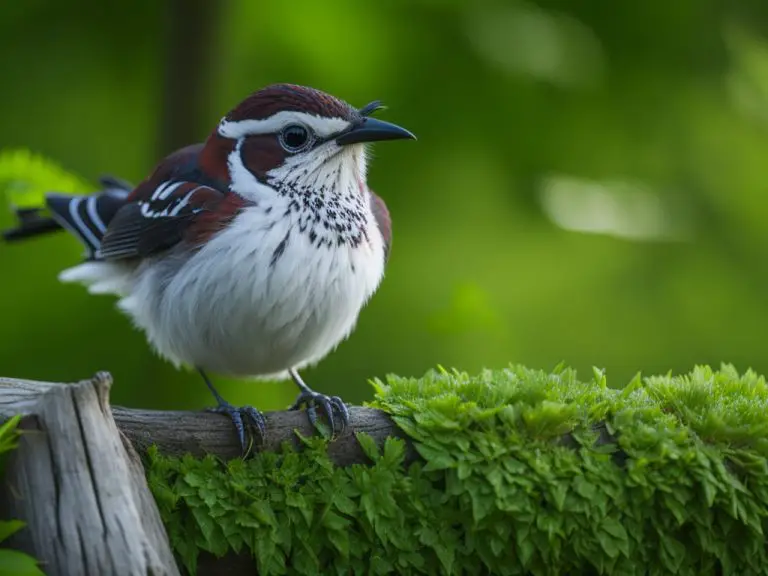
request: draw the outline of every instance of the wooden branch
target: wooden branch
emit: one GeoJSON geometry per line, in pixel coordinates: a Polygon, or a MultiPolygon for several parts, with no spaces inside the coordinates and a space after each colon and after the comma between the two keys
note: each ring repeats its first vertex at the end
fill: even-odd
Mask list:
{"type": "Polygon", "coordinates": [[[109,408],[108,400],[111,377],[101,372],[91,380],[68,385],[4,379],[0,378],[0,416],[4,419],[17,414],[25,415],[20,425],[23,432],[18,449],[10,455],[5,469],[4,488],[0,493],[0,513],[3,519],[16,518],[26,522],[27,526],[11,544],[39,559],[47,576],[70,576],[78,574],[119,575],[179,575],[155,502],[146,483],[140,459],[129,443],[123,443],[109,408]]]}
{"type": "MultiPolygon", "coordinates": [[[[229,419],[221,415],[202,411],[198,412],[142,410],[114,407],[112,411],[118,426],[139,452],[143,452],[151,445],[155,444],[163,455],[179,455],[187,453],[197,456],[212,454],[224,459],[240,457],[241,451],[234,427],[229,419]]],[[[388,415],[381,411],[363,407],[349,406],[350,424],[346,431],[329,444],[328,453],[332,461],[339,466],[370,462],[361,449],[354,433],[366,432],[382,447],[386,438],[392,436],[405,438],[404,434],[397,428],[388,415]]],[[[317,433],[309,422],[306,411],[265,412],[267,436],[263,444],[255,445],[254,449],[261,451],[278,451],[286,440],[299,449],[300,443],[296,436],[296,431],[307,437],[317,433]]],[[[416,459],[416,452],[409,443],[407,461],[416,459]]]]}

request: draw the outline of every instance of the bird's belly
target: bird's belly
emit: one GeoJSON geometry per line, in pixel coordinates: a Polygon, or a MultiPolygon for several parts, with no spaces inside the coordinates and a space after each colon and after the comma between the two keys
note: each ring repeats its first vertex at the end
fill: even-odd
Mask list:
{"type": "Polygon", "coordinates": [[[326,355],[353,330],[360,310],[376,290],[383,274],[383,249],[374,242],[355,246],[313,246],[306,235],[295,229],[268,231],[257,242],[251,237],[237,238],[234,230],[221,234],[188,260],[181,271],[166,280],[166,287],[155,307],[158,312],[146,321],[144,327],[156,349],[164,356],[178,363],[200,367],[217,373],[240,377],[284,377],[287,369],[314,363],[326,355]]]}

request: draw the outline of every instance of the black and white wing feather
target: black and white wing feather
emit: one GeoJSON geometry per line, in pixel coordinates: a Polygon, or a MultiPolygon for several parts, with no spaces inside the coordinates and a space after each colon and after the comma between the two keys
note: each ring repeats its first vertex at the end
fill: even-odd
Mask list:
{"type": "Polygon", "coordinates": [[[101,179],[102,188],[101,192],[85,195],[67,194],[51,192],[45,195],[45,207],[48,213],[44,215],[43,208],[25,208],[16,210],[19,223],[17,227],[4,233],[5,240],[12,241],[63,229],[68,231],[80,240],[86,249],[86,259],[95,259],[102,238],[109,223],[117,212],[125,203],[133,187],[129,184],[108,176],[101,179]]]}
{"type": "Polygon", "coordinates": [[[195,235],[195,228],[212,218],[224,197],[223,193],[208,186],[186,181],[167,181],[152,189],[147,182],[139,187],[113,218],[103,236],[97,256],[103,260],[117,260],[143,258],[168,249],[185,239],[195,235]]]}
{"type": "Polygon", "coordinates": [[[86,248],[88,259],[97,258],[101,242],[108,225],[124,204],[129,193],[129,191],[112,189],[97,194],[83,195],[72,195],[53,193],[46,194],[46,204],[51,213],[52,219],[63,228],[78,237],[86,248]]]}

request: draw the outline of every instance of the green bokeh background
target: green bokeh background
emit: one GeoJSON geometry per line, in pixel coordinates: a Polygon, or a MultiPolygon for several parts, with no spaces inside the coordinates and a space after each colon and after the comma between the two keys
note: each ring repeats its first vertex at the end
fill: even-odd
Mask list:
{"type": "MultiPolygon", "coordinates": [[[[251,91],[271,82],[287,81],[321,88],[359,106],[379,97],[389,106],[383,117],[415,131],[419,142],[378,144],[370,174],[370,185],[387,200],[394,220],[394,247],[384,283],[363,313],[354,336],[305,377],[316,388],[356,403],[372,397],[367,378],[392,372],[417,376],[436,364],[473,371],[514,361],[548,369],[562,360],[583,372],[594,365],[606,368],[613,382],[628,381],[636,372],[687,371],[693,364],[726,361],[768,373],[764,330],[768,314],[768,2],[697,0],[623,2],[550,0],[541,2],[402,0],[383,2],[294,0],[290,2],[176,0],[103,3],[28,1],[0,5],[0,149],[26,147],[89,179],[108,172],[138,183],[170,149],[205,138],[220,117],[251,91]]],[[[210,403],[208,392],[195,374],[177,371],[153,355],[110,297],[92,297],[80,286],[58,284],[56,273],[78,261],[82,248],[67,236],[55,235],[21,245],[0,245],[0,375],[59,381],[77,380],[104,368],[114,374],[113,402],[133,406],[193,409],[210,403]]],[[[217,378],[225,398],[269,410],[285,407],[296,394],[291,383],[244,384],[217,378]]],[[[12,225],[11,212],[0,209],[0,228],[12,225]]]]}

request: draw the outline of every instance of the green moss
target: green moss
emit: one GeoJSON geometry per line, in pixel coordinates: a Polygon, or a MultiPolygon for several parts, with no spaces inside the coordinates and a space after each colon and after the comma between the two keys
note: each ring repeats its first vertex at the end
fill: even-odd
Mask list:
{"type": "Polygon", "coordinates": [[[390,377],[385,384],[377,380],[375,406],[388,412],[413,442],[423,461],[404,467],[404,442],[390,438],[381,453],[368,436],[358,436],[372,463],[337,469],[325,456],[325,439],[304,438],[305,449],[299,453],[285,445],[283,452],[223,463],[214,459],[166,458],[153,451],[149,454],[148,477],[177,554],[192,573],[201,549],[220,556],[231,550],[253,552],[260,574],[716,574],[768,574],[764,531],[768,526],[768,387],[762,377],[725,366],[718,372],[702,366],[686,376],[638,377],[621,390],[608,388],[605,375],[596,369],[591,380],[580,382],[573,371],[559,367],[552,374],[518,367],[472,375],[434,370],[421,379],[390,377]]]}

